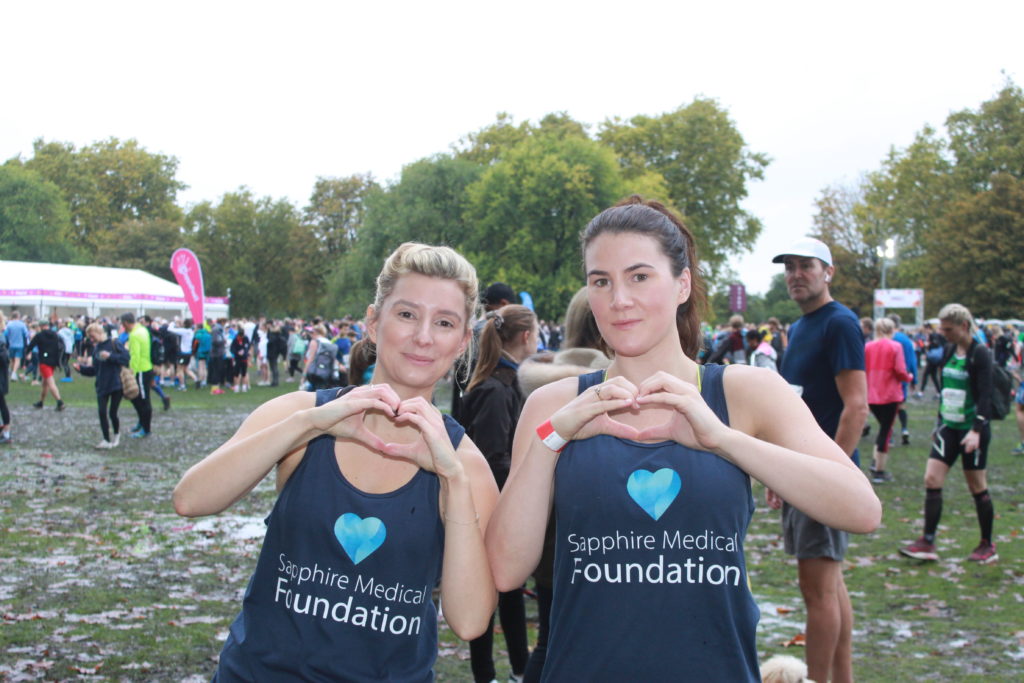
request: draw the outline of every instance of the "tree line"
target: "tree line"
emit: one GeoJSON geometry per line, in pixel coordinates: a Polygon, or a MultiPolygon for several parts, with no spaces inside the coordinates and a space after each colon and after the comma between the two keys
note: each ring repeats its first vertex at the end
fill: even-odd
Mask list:
{"type": "Polygon", "coordinates": [[[943,132],[925,125],[905,148],[892,147],[878,168],[865,174],[855,183],[829,185],[817,196],[813,233],[829,244],[840,273],[832,289],[837,299],[870,314],[874,289],[878,287],[883,255],[877,250],[889,239],[895,240],[896,256],[887,267],[886,284],[889,288],[924,288],[926,312],[933,316],[943,304],[955,301],[965,304],[976,315],[999,318],[1020,317],[1024,303],[1024,91],[1009,80],[996,95],[976,108],[953,112],[946,119],[943,132]]]}
{"type": "MultiPolygon", "coordinates": [[[[0,166],[0,258],[139,268],[170,280],[169,254],[180,245],[193,249],[203,262],[208,293],[221,295],[230,287],[234,314],[361,313],[372,298],[375,277],[385,256],[400,242],[410,240],[451,245],[476,264],[482,283],[501,280],[532,294],[541,318],[557,318],[583,278],[577,235],[588,219],[627,194],[636,193],[660,199],[683,216],[695,234],[718,317],[729,315],[723,292],[729,283],[743,280],[725,267],[729,257],[752,247],[763,228],[760,220],[742,207],[749,183],[762,179],[771,159],[749,149],[727,112],[716,100],[699,97],[669,113],[609,119],[593,127],[559,112],[518,124],[507,114],[452,144],[449,150],[406,165],[397,179],[382,186],[370,174],[318,178],[304,208],[283,199],[257,197],[244,187],[213,200],[182,207],[176,195],[187,186],[177,178],[177,158],[147,151],[137,141],[112,138],[83,147],[38,139],[28,159],[14,158],[0,166]]],[[[1009,82],[993,100],[949,116],[946,137],[926,127],[906,149],[893,149],[880,167],[853,186],[832,185],[822,190],[810,230],[830,244],[842,274],[833,290],[841,301],[868,311],[881,266],[874,249],[890,236],[898,240],[900,256],[889,269],[889,286],[927,288],[929,309],[955,298],[987,315],[1010,315],[1015,306],[1024,221],[1024,97],[1017,86],[1009,82]]],[[[798,315],[778,277],[767,294],[750,298],[750,319],[775,315],[785,322],[798,315]]]]}

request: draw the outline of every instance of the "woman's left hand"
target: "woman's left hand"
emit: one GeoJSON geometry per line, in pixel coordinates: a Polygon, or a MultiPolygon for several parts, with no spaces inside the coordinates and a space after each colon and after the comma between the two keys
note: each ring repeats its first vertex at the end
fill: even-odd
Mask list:
{"type": "Polygon", "coordinates": [[[711,452],[718,448],[728,427],[721,422],[704,400],[695,386],[663,371],[659,371],[643,382],[639,388],[637,401],[639,405],[663,405],[673,411],[669,421],[640,431],[639,440],[660,439],[670,439],[687,447],[711,452]]]}
{"type": "Polygon", "coordinates": [[[422,397],[416,397],[402,402],[394,419],[396,424],[411,424],[417,428],[422,439],[407,444],[387,443],[383,452],[389,455],[408,459],[424,469],[436,473],[445,480],[462,473],[462,465],[453,448],[444,425],[443,417],[438,409],[422,397]]]}

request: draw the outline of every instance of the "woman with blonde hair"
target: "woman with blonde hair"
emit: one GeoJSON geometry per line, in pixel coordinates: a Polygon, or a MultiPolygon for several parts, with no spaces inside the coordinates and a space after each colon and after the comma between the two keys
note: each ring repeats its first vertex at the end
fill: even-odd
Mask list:
{"type": "Polygon", "coordinates": [[[871,486],[841,449],[820,429],[806,406],[779,375],[740,364],[698,366],[694,360],[701,343],[701,314],[706,302],[693,238],[680,219],[659,204],[634,196],[598,215],[584,228],[582,246],[590,305],[603,339],[615,356],[607,370],[555,382],[536,390],[526,402],[516,433],[510,474],[487,534],[487,548],[499,591],[520,586],[541,557],[545,526],[553,513],[557,520],[551,633],[543,681],[704,680],[759,681],[755,632],[759,612],[748,587],[742,542],[754,508],[750,480],[753,476],[823,523],[855,532],[869,532],[878,526],[882,508],[871,486]]]}
{"type": "Polygon", "coordinates": [[[261,405],[244,422],[232,438],[186,472],[174,493],[175,510],[189,517],[223,512],[274,470],[278,492],[254,575],[220,657],[216,680],[381,680],[430,681],[437,652],[437,614],[430,595],[439,582],[444,616],[455,635],[468,640],[482,634],[495,607],[496,595],[482,539],[498,493],[485,460],[460,427],[429,403],[434,385],[470,347],[478,286],[473,266],[451,249],[406,242],[389,256],[378,278],[376,300],[367,310],[368,336],[376,344],[377,358],[371,385],[286,394],[261,405]]]}
{"type": "Polygon", "coordinates": [[[95,377],[95,389],[97,397],[99,419],[103,439],[95,447],[99,449],[108,449],[116,447],[119,443],[120,424],[118,414],[119,406],[123,396],[123,388],[120,377],[122,367],[128,367],[129,355],[126,349],[116,340],[111,339],[103,325],[94,322],[88,325],[85,332],[92,344],[92,353],[90,357],[76,361],[72,367],[84,376],[95,377]]]}
{"type": "Polygon", "coordinates": [[[875,338],[865,345],[865,366],[867,379],[869,408],[879,423],[879,430],[874,447],[873,464],[870,473],[873,483],[883,483],[891,480],[892,476],[886,469],[891,433],[898,409],[903,400],[903,392],[901,382],[912,381],[912,376],[907,370],[902,346],[894,340],[895,326],[892,320],[883,317],[874,322],[875,338]]]}
{"type": "Polygon", "coordinates": [[[977,327],[969,310],[961,304],[951,303],[939,310],[940,331],[947,341],[938,367],[942,382],[939,413],[924,477],[925,493],[923,535],[915,541],[899,550],[902,554],[915,559],[938,560],[935,542],[943,506],[943,487],[947,474],[957,460],[961,458],[964,477],[975,504],[981,536],[980,542],[967,559],[984,565],[999,560],[993,537],[994,508],[987,484],[986,468],[988,448],[991,438],[991,399],[993,388],[993,363],[991,351],[975,338],[977,327]]]}

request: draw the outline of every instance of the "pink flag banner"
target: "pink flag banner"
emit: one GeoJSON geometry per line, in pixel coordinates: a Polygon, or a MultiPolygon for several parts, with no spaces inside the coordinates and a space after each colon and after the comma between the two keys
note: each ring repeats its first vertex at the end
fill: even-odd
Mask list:
{"type": "Polygon", "coordinates": [[[192,251],[186,248],[179,248],[172,254],[170,266],[173,273],[184,294],[184,297],[196,326],[202,325],[204,319],[204,289],[202,273],[198,258],[192,251]]]}

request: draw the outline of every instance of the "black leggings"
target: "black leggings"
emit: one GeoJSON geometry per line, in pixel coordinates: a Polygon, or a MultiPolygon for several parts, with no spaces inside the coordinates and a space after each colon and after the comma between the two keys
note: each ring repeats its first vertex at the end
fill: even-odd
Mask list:
{"type": "Polygon", "coordinates": [[[889,403],[887,404],[870,404],[869,407],[872,413],[879,422],[879,429],[875,444],[876,447],[880,452],[887,453],[889,448],[888,443],[890,433],[894,423],[899,403],[889,403]]]}
{"type": "Polygon", "coordinates": [[[123,394],[122,389],[115,392],[97,397],[98,410],[101,429],[104,440],[111,441],[110,434],[110,426],[113,426],[113,434],[119,434],[120,430],[120,424],[118,414],[119,407],[123,394]],[[108,421],[108,411],[109,413],[109,424],[108,421]]]}
{"type": "Polygon", "coordinates": [[[919,390],[923,393],[930,377],[932,380],[937,394],[941,394],[941,389],[939,375],[940,365],[937,363],[927,363],[926,368],[921,380],[919,390]]]}
{"type": "Polygon", "coordinates": [[[10,413],[3,393],[0,393],[0,426],[9,425],[11,420],[10,417],[10,413]]]}
{"type": "MultiPolygon", "coordinates": [[[[512,591],[498,593],[498,612],[504,635],[512,672],[517,675],[523,675],[529,657],[523,592],[520,587],[512,591]]],[[[492,614],[488,629],[480,636],[470,642],[471,668],[475,683],[487,683],[495,679],[496,675],[492,651],[494,618],[492,614]]]]}

